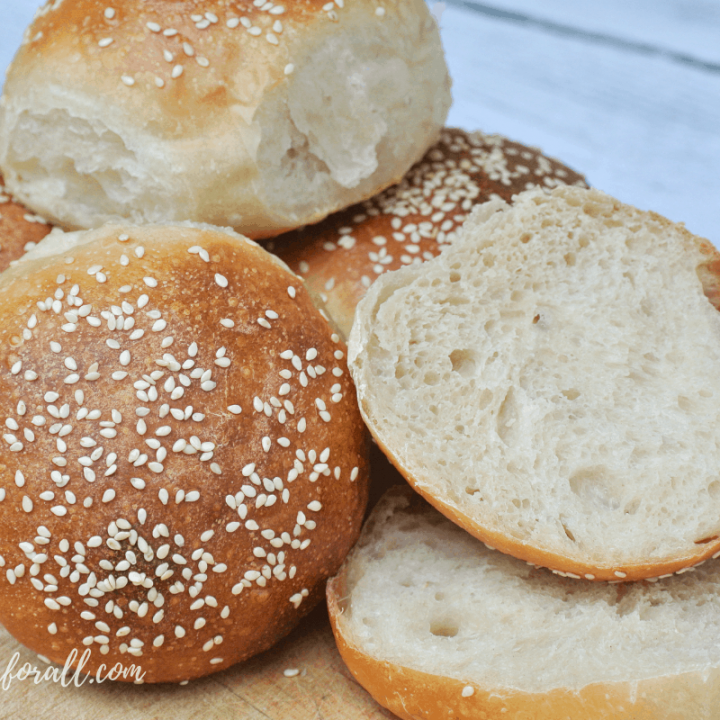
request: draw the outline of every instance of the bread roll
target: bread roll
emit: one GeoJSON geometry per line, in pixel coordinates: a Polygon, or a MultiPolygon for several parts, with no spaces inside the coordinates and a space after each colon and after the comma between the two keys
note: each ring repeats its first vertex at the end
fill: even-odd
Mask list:
{"type": "Polygon", "coordinates": [[[414,487],[436,507],[486,543],[523,559],[574,576],[605,580],[656,577],[684,569],[720,552],[720,379],[720,315],[706,295],[716,302],[720,257],[710,243],[659,216],[632,208],[596,191],[561,186],[550,193],[529,191],[517,196],[511,208],[496,200],[479,207],[455,242],[436,260],[381,276],[358,307],[348,352],[363,415],[374,436],[414,487]]]}
{"type": "Polygon", "coordinates": [[[0,272],[9,267],[12,262],[20,257],[49,233],[51,228],[43,218],[33,213],[17,202],[13,198],[5,189],[2,177],[0,175],[0,272]]]}
{"type": "Polygon", "coordinates": [[[400,178],[437,138],[450,105],[449,80],[436,24],[423,0],[356,0],[331,4],[321,0],[297,3],[214,0],[127,0],[117,4],[96,0],[68,0],[46,3],[28,30],[6,78],[0,120],[0,166],[13,193],[36,211],[67,228],[91,228],[121,217],[138,223],[186,220],[232,226],[251,237],[266,237],[320,219],[335,210],[367,198],[400,178]]]}
{"type": "Polygon", "coordinates": [[[179,682],[217,671],[264,650],[288,632],[322,598],[326,578],[335,572],[358,535],[367,497],[367,444],[340,340],[313,305],[300,280],[278,260],[239,235],[210,228],[105,226],[99,230],[56,237],[0,276],[0,404],[4,426],[0,452],[0,621],[23,644],[62,665],[73,648],[92,652],[84,671],[94,673],[100,664],[141,665],[145,682],[179,682]]]}
{"type": "Polygon", "coordinates": [[[527,147],[498,136],[445,127],[439,140],[396,186],[391,187],[371,199],[331,216],[319,224],[289,233],[268,242],[268,249],[277,254],[297,273],[305,278],[308,288],[322,297],[329,312],[345,335],[349,336],[357,303],[365,294],[372,281],[382,273],[435,257],[456,235],[457,231],[473,207],[495,197],[508,201],[516,194],[532,187],[552,188],[560,184],[586,185],[582,176],[534,148],[527,147]]]}
{"type": "Polygon", "coordinates": [[[383,705],[404,720],[531,718],[535,720],[716,720],[720,706],[720,650],[716,641],[720,622],[720,572],[717,563],[709,563],[695,572],[655,583],[607,584],[560,578],[487,548],[441,516],[407,488],[389,493],[373,513],[360,539],[337,577],[328,584],[329,615],[342,657],[358,681],[383,705]]]}

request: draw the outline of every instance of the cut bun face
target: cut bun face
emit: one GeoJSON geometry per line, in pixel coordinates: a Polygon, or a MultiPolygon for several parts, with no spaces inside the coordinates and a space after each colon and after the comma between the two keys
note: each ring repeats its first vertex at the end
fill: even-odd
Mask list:
{"type": "Polygon", "coordinates": [[[515,194],[534,187],[552,188],[562,184],[586,186],[583,177],[563,164],[542,154],[539,150],[516,143],[501,136],[445,127],[439,140],[405,176],[400,183],[359,204],[332,215],[321,223],[285,234],[268,242],[267,247],[285,261],[291,269],[305,279],[308,288],[321,297],[327,309],[346,337],[350,334],[356,307],[373,281],[381,274],[433,258],[456,237],[458,231],[474,206],[497,197],[510,203],[515,194]]]}
{"type": "Polygon", "coordinates": [[[100,664],[140,665],[146,682],[180,682],[221,670],[269,647],[290,631],[323,595],[325,582],[337,569],[359,533],[367,498],[367,434],[359,414],[341,340],[314,306],[301,281],[278,260],[244,237],[214,228],[183,226],[106,226],[93,232],[57,234],[0,276],[0,411],[4,425],[0,451],[0,621],[21,643],[62,666],[74,648],[92,652],[83,672],[95,673],[100,664]]]}
{"type": "Polygon", "coordinates": [[[330,618],[341,655],[356,679],[379,703],[405,720],[512,718],[592,720],[626,718],[636,720],[716,720],[720,703],[720,650],[717,643],[720,621],[720,567],[711,562],[694,572],[652,583],[599,583],[561,578],[488,548],[442,516],[407,487],[391,490],[374,510],[358,542],[327,591],[330,618]]]}
{"type": "Polygon", "coordinates": [[[372,0],[359,0],[331,6],[322,1],[257,4],[251,1],[209,0],[198,5],[194,0],[126,0],[114,7],[98,0],[48,0],[31,25],[9,70],[0,109],[0,165],[10,188],[21,201],[67,229],[89,228],[121,218],[140,223],[189,220],[233,227],[251,237],[267,237],[322,218],[333,211],[369,197],[400,178],[437,138],[450,106],[450,83],[436,24],[423,0],[389,0],[380,6],[372,0]]]}
{"type": "Polygon", "coordinates": [[[599,192],[561,186],[549,194],[532,190],[516,197],[512,208],[496,200],[478,208],[454,243],[437,260],[381,276],[359,306],[348,352],[363,416],[376,439],[413,486],[441,511],[489,545],[536,564],[586,579],[621,580],[662,576],[693,565],[720,551],[720,380],[720,313],[716,310],[719,256],[711,245],[662,217],[627,206],[599,192]]]}
{"type": "Polygon", "coordinates": [[[35,214],[16,201],[4,186],[2,175],[0,177],[0,272],[8,268],[12,262],[21,257],[24,253],[32,248],[51,231],[51,227],[44,218],[35,214]]]}

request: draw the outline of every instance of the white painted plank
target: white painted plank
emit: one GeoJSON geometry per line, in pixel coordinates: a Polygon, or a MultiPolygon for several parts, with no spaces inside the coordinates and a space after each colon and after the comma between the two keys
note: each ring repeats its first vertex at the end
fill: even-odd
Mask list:
{"type": "Polygon", "coordinates": [[[0,11],[0,73],[0,90],[4,79],[4,74],[22,40],[24,30],[28,26],[41,3],[40,0],[0,0],[2,7],[0,11]]]}
{"type": "Polygon", "coordinates": [[[706,72],[661,57],[642,54],[549,33],[535,28],[484,16],[448,5],[442,16],[441,28],[454,85],[455,102],[450,115],[449,124],[501,133],[525,143],[535,145],[586,174],[591,183],[625,201],[686,223],[689,229],[720,244],[720,83],[720,74],[706,72]]]}
{"type": "Polygon", "coordinates": [[[449,0],[449,4],[460,2],[469,5],[476,5],[479,10],[490,14],[495,10],[520,15],[592,34],[602,35],[622,41],[667,51],[716,64],[720,63],[720,2],[713,0],[604,0],[544,0],[540,3],[536,0],[449,0]]]}

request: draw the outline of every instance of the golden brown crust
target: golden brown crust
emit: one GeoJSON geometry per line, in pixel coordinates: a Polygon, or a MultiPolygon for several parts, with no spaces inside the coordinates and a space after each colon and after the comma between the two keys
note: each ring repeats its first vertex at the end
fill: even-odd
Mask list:
{"type": "Polygon", "coordinates": [[[0,272],[8,268],[11,262],[21,257],[25,252],[29,244],[36,244],[46,236],[51,230],[51,226],[42,218],[32,213],[25,207],[17,202],[13,198],[4,188],[2,176],[0,174],[0,272]]]}
{"type": "Polygon", "coordinates": [[[51,257],[24,261],[6,272],[0,284],[0,400],[5,428],[1,447],[0,621],[24,644],[62,665],[72,649],[87,643],[93,655],[84,670],[93,672],[100,663],[141,665],[147,682],[181,681],[219,670],[265,649],[288,632],[322,595],[325,579],[336,571],[357,536],[367,499],[367,444],[341,342],[314,308],[300,281],[252,242],[216,231],[162,226],[147,228],[107,227],[93,233],[94,243],[75,246],[51,257]]]}
{"type": "Polygon", "coordinates": [[[515,194],[536,186],[551,188],[559,184],[587,185],[582,176],[537,150],[495,135],[445,128],[440,139],[405,176],[401,183],[366,201],[329,217],[321,223],[292,232],[271,241],[266,246],[305,279],[310,290],[321,295],[329,311],[347,337],[350,331],[356,306],[373,280],[382,273],[437,256],[445,245],[453,240],[458,229],[474,206],[497,196],[509,203],[515,194]]]}
{"type": "Polygon", "coordinates": [[[303,26],[320,18],[329,21],[321,0],[308,0],[276,3],[274,12],[263,11],[250,0],[173,0],[125,0],[114,5],[103,0],[67,0],[61,3],[48,0],[26,32],[25,40],[14,63],[22,67],[21,74],[32,72],[35,65],[45,68],[48,63],[69,61],[73,50],[82,52],[85,61],[73,67],[73,73],[82,76],[82,82],[105,92],[125,92],[124,106],[151,113],[147,122],[156,124],[161,136],[202,136],[208,132],[208,106],[215,112],[227,112],[227,92],[242,90],[241,100],[251,105],[266,85],[281,82],[285,63],[280,62],[288,53],[288,45],[303,26]],[[230,55],[252,56],[254,82],[240,89],[232,79],[238,65],[228,61],[230,55]],[[256,36],[241,24],[228,28],[227,19],[245,17],[260,32],[256,36]],[[283,26],[281,33],[273,33],[272,25],[279,20],[283,26]],[[182,66],[182,75],[173,77],[173,69],[182,66]],[[152,91],[153,102],[148,104],[148,89],[152,91]],[[278,43],[268,41],[269,33],[278,43]]]}

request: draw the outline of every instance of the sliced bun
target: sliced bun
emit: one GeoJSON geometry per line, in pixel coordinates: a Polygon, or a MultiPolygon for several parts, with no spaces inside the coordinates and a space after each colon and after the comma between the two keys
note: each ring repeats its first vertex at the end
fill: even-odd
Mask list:
{"type": "Polygon", "coordinates": [[[720,549],[720,314],[705,294],[716,300],[720,261],[714,247],[660,216],[632,208],[596,191],[561,186],[549,194],[533,190],[517,196],[511,208],[496,200],[480,207],[467,222],[461,236],[435,261],[381,276],[359,306],[348,352],[363,415],[374,436],[414,487],[441,511],[489,545],[536,564],[590,579],[636,579],[670,574],[716,554],[720,549]]]}
{"type": "Polygon", "coordinates": [[[9,194],[4,186],[2,176],[0,176],[0,272],[8,268],[12,262],[21,257],[25,252],[33,247],[51,231],[51,226],[41,217],[31,212],[25,207],[19,203],[9,194]]]}
{"type": "Polygon", "coordinates": [[[324,217],[331,212],[366,198],[399,179],[437,138],[450,106],[450,84],[436,24],[423,0],[359,0],[330,6],[326,1],[264,3],[207,0],[200,5],[194,0],[126,0],[115,5],[88,0],[46,3],[28,30],[7,77],[0,113],[0,165],[10,189],[25,203],[53,221],[69,228],[88,228],[123,217],[138,223],[188,220],[232,226],[251,237],[267,237],[324,217]]]}
{"type": "Polygon", "coordinates": [[[87,233],[61,234],[0,276],[0,412],[5,426],[0,448],[0,622],[23,644],[62,666],[74,648],[92,650],[84,671],[94,673],[100,664],[141,665],[146,682],[178,682],[215,672],[266,649],[292,629],[323,595],[326,578],[335,573],[359,533],[367,497],[367,439],[344,358],[344,345],[313,305],[300,280],[277,259],[239,235],[210,228],[107,226],[87,233]]]}
{"type": "Polygon", "coordinates": [[[373,512],[358,543],[327,590],[330,617],[340,653],[356,679],[385,707],[405,720],[532,718],[536,720],[591,720],[626,718],[636,720],[716,720],[720,704],[720,649],[716,641],[720,624],[720,570],[716,562],[707,564],[695,572],[653,583],[609,584],[565,579],[489,549],[436,512],[406,487],[390,491],[373,512]]]}
{"type": "Polygon", "coordinates": [[[458,229],[474,206],[496,197],[510,202],[514,195],[532,187],[552,188],[560,184],[586,185],[582,176],[536,149],[524,146],[499,136],[445,127],[439,140],[405,176],[401,182],[370,199],[331,216],[321,223],[289,233],[268,242],[268,249],[280,256],[293,270],[304,278],[309,289],[322,297],[329,312],[344,334],[349,337],[357,303],[380,274],[436,257],[455,237],[458,229]]]}

